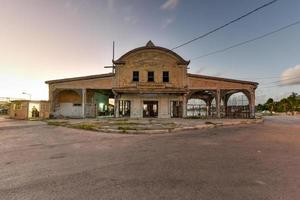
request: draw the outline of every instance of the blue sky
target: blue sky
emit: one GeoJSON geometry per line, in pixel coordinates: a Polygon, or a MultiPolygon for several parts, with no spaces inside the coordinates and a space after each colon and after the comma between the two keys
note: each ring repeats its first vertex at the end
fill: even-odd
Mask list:
{"type": "MultiPolygon", "coordinates": [[[[176,0],[35,0],[1,0],[0,13],[0,49],[1,87],[0,96],[25,97],[20,93],[25,92],[31,93],[34,99],[47,99],[48,95],[47,85],[43,84],[45,80],[110,72],[102,66],[111,64],[112,40],[116,41],[116,57],[134,48],[145,45],[150,38],[156,45],[171,48],[221,25],[267,2],[263,0],[176,0]]],[[[299,79],[294,80],[286,86],[276,87],[269,87],[277,84],[266,84],[279,80],[281,76],[300,75],[300,45],[300,24],[260,40],[214,55],[197,60],[191,61],[189,72],[215,76],[258,81],[261,87],[257,91],[257,101],[262,102],[268,97],[279,98],[288,94],[293,91],[300,93],[299,79]],[[271,79],[257,79],[263,77],[278,77],[271,79]]],[[[191,44],[175,50],[187,60],[261,35],[300,20],[300,0],[280,0],[275,3],[236,23],[191,44]]]]}

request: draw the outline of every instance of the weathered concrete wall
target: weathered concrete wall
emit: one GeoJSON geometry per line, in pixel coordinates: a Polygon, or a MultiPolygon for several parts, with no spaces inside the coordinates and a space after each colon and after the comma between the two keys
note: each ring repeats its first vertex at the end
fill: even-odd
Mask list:
{"type": "Polygon", "coordinates": [[[14,119],[22,119],[20,120],[28,119],[28,102],[13,102],[12,104],[11,102],[10,113],[10,117],[14,119]]]}
{"type": "Polygon", "coordinates": [[[50,103],[48,102],[41,102],[40,105],[40,118],[45,118],[43,119],[48,118],[49,118],[50,114],[50,103]]]}
{"type": "Polygon", "coordinates": [[[148,71],[154,71],[154,82],[164,84],[157,87],[183,88],[187,85],[186,76],[186,65],[177,65],[178,59],[173,56],[155,49],[147,49],[131,54],[124,58],[125,64],[123,65],[118,65],[116,69],[116,78],[114,83],[114,87],[118,88],[135,87],[146,87],[148,82],[148,71]],[[169,83],[163,83],[163,71],[169,71],[169,83]],[[139,71],[139,82],[132,82],[133,75],[133,71],[139,71]]]}
{"type": "Polygon", "coordinates": [[[208,90],[225,89],[230,90],[228,89],[233,89],[244,90],[242,89],[250,90],[254,89],[256,86],[251,84],[234,82],[229,82],[231,81],[209,79],[196,77],[192,77],[188,76],[188,88],[191,90],[208,90]]]}
{"type": "Polygon", "coordinates": [[[73,90],[64,90],[60,92],[59,93],[57,96],[57,102],[60,103],[68,103],[66,102],[73,103],[81,103],[82,99],[80,95],[76,92],[73,90]]]}
{"type": "Polygon", "coordinates": [[[81,89],[79,88],[96,89],[112,89],[113,77],[103,77],[101,78],[90,79],[82,80],[70,81],[54,83],[49,83],[49,86],[51,90],[58,88],[81,89]]]}

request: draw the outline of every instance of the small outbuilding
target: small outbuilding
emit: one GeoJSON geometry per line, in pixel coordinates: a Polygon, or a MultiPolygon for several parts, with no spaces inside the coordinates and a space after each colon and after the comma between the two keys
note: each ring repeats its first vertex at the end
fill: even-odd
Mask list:
{"type": "Polygon", "coordinates": [[[25,120],[30,119],[36,119],[40,118],[44,119],[45,118],[49,118],[50,112],[50,105],[49,101],[44,101],[24,100],[16,100],[11,102],[9,114],[11,118],[16,119],[21,119],[25,120]]]}

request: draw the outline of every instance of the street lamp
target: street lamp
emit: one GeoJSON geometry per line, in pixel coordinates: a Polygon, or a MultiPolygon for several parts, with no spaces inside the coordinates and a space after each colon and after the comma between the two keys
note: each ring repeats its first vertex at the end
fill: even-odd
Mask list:
{"type": "Polygon", "coordinates": [[[29,100],[31,100],[31,94],[24,92],[21,93],[29,96],[29,100]]]}

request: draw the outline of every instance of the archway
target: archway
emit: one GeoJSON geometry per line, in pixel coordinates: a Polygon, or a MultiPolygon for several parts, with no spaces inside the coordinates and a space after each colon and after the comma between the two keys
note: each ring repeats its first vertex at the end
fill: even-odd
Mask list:
{"type": "Polygon", "coordinates": [[[212,108],[213,105],[215,108],[215,103],[213,103],[214,95],[215,97],[215,93],[214,91],[206,90],[198,90],[196,91],[191,91],[188,96],[187,107],[187,117],[198,118],[205,118],[212,117],[215,109],[212,108]]]}
{"type": "Polygon", "coordinates": [[[249,94],[245,91],[230,91],[232,92],[228,92],[225,96],[226,105],[225,112],[226,117],[231,118],[250,118],[250,101],[249,94]]]}
{"type": "Polygon", "coordinates": [[[80,90],[65,89],[63,90],[57,90],[54,97],[54,104],[53,111],[54,117],[73,117],[77,118],[82,116],[82,95],[80,91],[80,90]]]}

